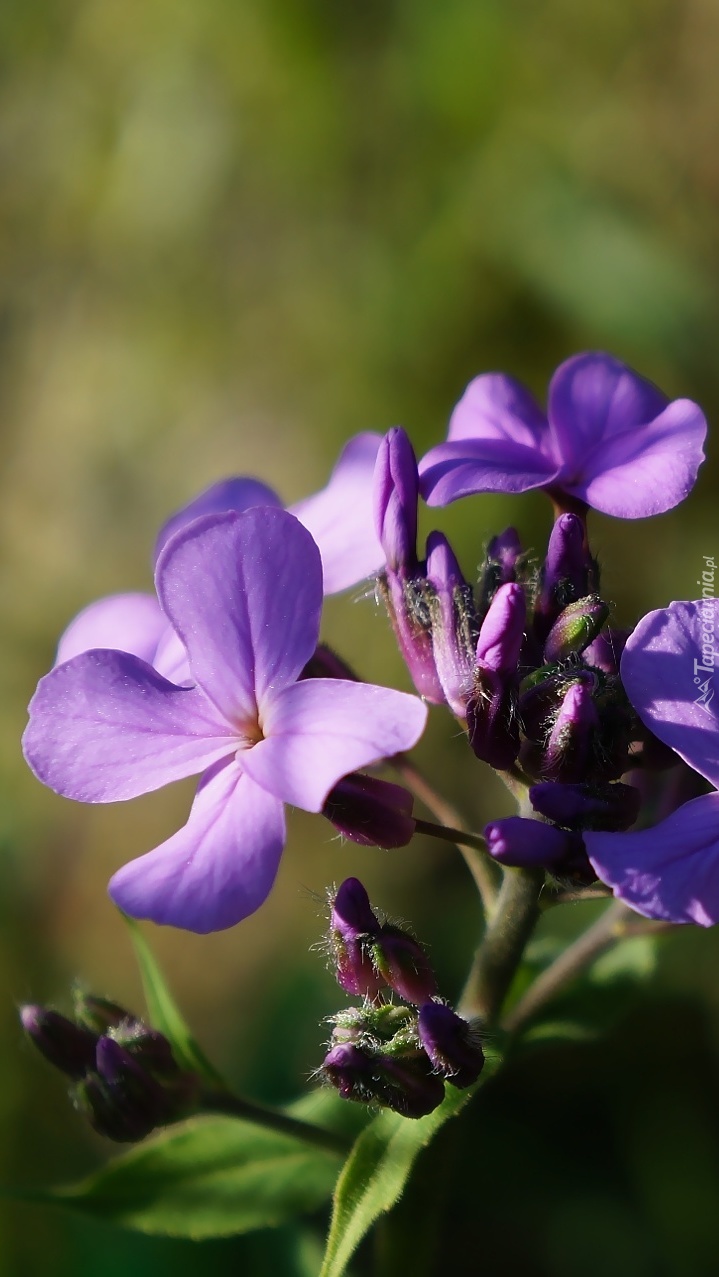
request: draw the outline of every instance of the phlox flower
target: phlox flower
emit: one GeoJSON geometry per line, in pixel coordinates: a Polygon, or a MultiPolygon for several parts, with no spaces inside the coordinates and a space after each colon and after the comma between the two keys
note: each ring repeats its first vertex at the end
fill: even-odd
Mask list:
{"type": "MultiPolygon", "coordinates": [[[[288,508],[312,534],[322,558],[324,594],[342,591],[377,571],[384,563],[384,554],[375,530],[372,506],[372,480],[381,435],[366,431],[351,438],[342,451],[325,488],[288,508]]],[[[129,652],[149,662],[166,677],[176,682],[189,681],[186,654],[152,593],[129,592],[96,600],[80,612],[66,629],[59,642],[56,659],[58,664],[92,648],[113,648],[129,652]]],[[[155,560],[173,534],[201,515],[259,507],[284,508],[281,499],[270,487],[251,477],[237,477],[217,482],[166,521],[156,540],[155,560]]]]}
{"type": "Polygon", "coordinates": [[[666,512],[684,499],[693,487],[703,456],[706,421],[698,405],[687,399],[670,401],[656,386],[607,353],[589,352],[572,357],[558,367],[550,383],[546,415],[529,391],[517,380],[500,372],[480,375],[471,382],[451,415],[447,442],[432,448],[420,463],[421,491],[429,505],[446,505],[463,496],[491,491],[515,494],[539,487],[558,498],[567,497],[610,515],[625,518],[639,518],[666,512]]]}
{"type": "MultiPolygon", "coordinates": [[[[717,790],[719,783],[719,672],[715,639],[719,634],[719,600],[711,598],[693,602],[675,602],[644,617],[627,641],[621,663],[622,680],[632,704],[647,727],[717,790]]],[[[614,894],[644,916],[679,923],[690,922],[708,927],[719,921],[719,793],[713,792],[684,803],[654,827],[636,832],[615,833],[585,832],[584,839],[591,863],[599,877],[613,888],[614,894]]]]}
{"type": "Polygon", "coordinates": [[[190,685],[170,681],[141,656],[125,651],[93,648],[61,663],[41,680],[30,706],[30,721],[24,737],[25,756],[37,776],[57,793],[87,803],[126,800],[195,773],[202,775],[187,825],[160,846],[123,867],[111,880],[110,895],[130,915],[205,933],[229,927],[259,908],[273,885],[285,839],[284,802],[319,813],[330,790],[343,776],[413,746],[423,731],[427,708],[416,698],[397,691],[346,680],[298,677],[317,646],[323,595],[322,562],[313,538],[294,516],[278,508],[256,507],[247,511],[203,515],[176,529],[160,553],[155,576],[160,610],[186,657],[190,685]]]}

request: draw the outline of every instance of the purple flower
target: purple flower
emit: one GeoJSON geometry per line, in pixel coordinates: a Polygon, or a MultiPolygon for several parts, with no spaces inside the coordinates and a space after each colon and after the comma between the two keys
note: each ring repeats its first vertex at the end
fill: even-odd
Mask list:
{"type": "MultiPolygon", "coordinates": [[[[716,638],[719,631],[719,600],[708,598],[695,602],[677,602],[644,617],[627,641],[620,672],[629,698],[645,725],[715,788],[719,787],[719,673],[716,638]]],[[[627,833],[585,833],[584,838],[590,860],[600,878],[613,888],[614,894],[640,913],[651,918],[709,926],[719,921],[719,793],[710,793],[683,804],[653,828],[627,833]]]]}
{"type": "MultiPolygon", "coordinates": [[[[372,487],[376,456],[382,440],[379,434],[364,432],[350,439],[341,453],[326,488],[289,508],[311,533],[321,552],[325,595],[348,588],[376,571],[384,564],[384,554],[374,527],[372,487]]],[[[156,598],[148,593],[127,593],[103,598],[88,605],[70,624],[59,641],[56,665],[92,648],[111,648],[134,654],[154,666],[165,677],[177,682],[191,682],[184,648],[168,623],[156,598]]],[[[240,476],[216,483],[171,517],[162,528],[156,542],[156,561],[170,537],[200,516],[231,511],[239,512],[259,506],[282,508],[281,500],[271,488],[255,479],[240,476]]]]}
{"type": "Polygon", "coordinates": [[[89,650],[63,663],[41,680],[30,707],[31,720],[24,737],[25,756],[38,777],[62,795],[90,803],[128,799],[186,776],[203,772],[187,825],[162,845],[119,871],[110,882],[111,897],[128,914],[204,933],[229,927],[257,909],[271,890],[285,839],[284,802],[319,813],[330,790],[343,775],[414,745],[423,730],[427,709],[415,698],[393,690],[337,679],[297,679],[317,645],[322,599],[322,565],[314,540],[293,515],[278,509],[256,508],[242,513],[208,514],[176,531],[159,557],[156,578],[159,603],[187,657],[192,686],[172,683],[141,657],[117,650],[89,650]]]}
{"type": "Polygon", "coordinates": [[[575,356],[559,366],[550,383],[546,416],[524,385],[504,374],[484,374],[472,380],[451,416],[447,442],[432,449],[420,464],[421,492],[430,505],[445,505],[461,497],[487,491],[518,493],[540,487],[620,518],[642,518],[669,510],[685,498],[693,486],[703,455],[706,421],[697,404],[685,399],[670,401],[654,385],[608,354],[589,352],[575,356]]]}

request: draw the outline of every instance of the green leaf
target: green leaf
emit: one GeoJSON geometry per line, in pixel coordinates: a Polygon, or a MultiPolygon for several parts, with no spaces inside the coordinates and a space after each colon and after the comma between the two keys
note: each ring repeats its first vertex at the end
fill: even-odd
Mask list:
{"type": "Polygon", "coordinates": [[[339,1178],[335,1192],[333,1213],[323,1265],[319,1277],[341,1277],[360,1242],[380,1216],[394,1206],[402,1194],[416,1158],[447,1120],[457,1115],[475,1091],[499,1067],[500,1055],[488,1056],[480,1081],[474,1087],[462,1092],[448,1084],[444,1102],[433,1112],[418,1120],[406,1119],[392,1112],[383,1111],[359,1137],[339,1178]]]}
{"type": "Polygon", "coordinates": [[[656,935],[643,935],[622,940],[598,959],[589,970],[588,978],[590,983],[598,985],[612,984],[618,981],[643,981],[652,977],[656,969],[658,953],[657,939],[656,935]]]}
{"type": "Polygon", "coordinates": [[[224,1081],[205,1056],[192,1034],[173,998],[147,941],[135,921],[123,915],[130,931],[131,938],[140,969],[144,992],[151,1024],[169,1039],[177,1062],[182,1067],[198,1074],[208,1080],[215,1087],[225,1088],[224,1081]]]}
{"type": "Polygon", "coordinates": [[[230,1117],[195,1117],[169,1128],[133,1148],[77,1184],[49,1191],[43,1199],[117,1225],[151,1234],[197,1239],[227,1236],[278,1225],[320,1206],[332,1193],[340,1161],[339,1155],[311,1147],[295,1139],[230,1117]]]}

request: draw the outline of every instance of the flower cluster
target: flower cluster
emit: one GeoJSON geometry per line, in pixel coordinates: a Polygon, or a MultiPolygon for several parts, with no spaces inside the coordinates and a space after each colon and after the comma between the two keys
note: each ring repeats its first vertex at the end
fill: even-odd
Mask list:
{"type": "Polygon", "coordinates": [[[143,1138],[157,1127],[176,1120],[192,1109],[198,1090],[198,1078],[178,1067],[167,1039],[114,1002],[75,990],[74,1020],[51,1009],[28,1004],[21,1008],[20,1017],[25,1032],[44,1057],[71,1080],[70,1096],[75,1107],[85,1115],[95,1130],[114,1141],[133,1142],[143,1138]]]}
{"type": "Polygon", "coordinates": [[[329,941],[337,981],[347,993],[365,998],[362,1005],[344,1009],[330,1019],[334,1026],[330,1048],[317,1075],[336,1088],[342,1097],[367,1104],[380,1104],[411,1118],[418,1118],[434,1110],[444,1099],[446,1080],[462,1090],[476,1082],[485,1062],[478,1031],[437,996],[437,981],[422,947],[405,929],[380,921],[372,909],[364,886],[352,877],[342,884],[332,898],[329,941]],[[405,1005],[390,1001],[392,993],[403,999],[405,1005]]]}

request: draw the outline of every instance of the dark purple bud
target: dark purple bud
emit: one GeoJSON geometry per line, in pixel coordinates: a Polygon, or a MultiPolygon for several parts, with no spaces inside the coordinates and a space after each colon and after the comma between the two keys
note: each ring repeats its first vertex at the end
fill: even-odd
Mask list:
{"type": "Polygon", "coordinates": [[[501,585],[516,581],[519,564],[522,554],[522,548],[516,528],[510,527],[490,541],[486,551],[486,555],[479,587],[479,607],[480,615],[485,615],[494,596],[501,585]]]}
{"type": "Polygon", "coordinates": [[[167,1038],[160,1032],[149,1028],[139,1020],[128,1020],[109,1031],[107,1036],[130,1055],[132,1059],[151,1075],[160,1081],[176,1078],[181,1072],[172,1052],[171,1046],[167,1038]]]}
{"type": "Polygon", "coordinates": [[[544,662],[549,663],[566,660],[570,655],[581,653],[597,637],[609,614],[609,606],[596,595],[591,595],[571,603],[562,611],[552,627],[546,641],[544,649],[544,662]]]}
{"type": "Polygon", "coordinates": [[[548,779],[570,783],[580,781],[585,777],[588,763],[592,755],[596,736],[599,726],[599,715],[594,701],[590,684],[584,680],[576,680],[567,690],[551,731],[547,744],[541,768],[542,775],[548,779]]]}
{"type": "Polygon", "coordinates": [[[616,832],[628,829],[637,819],[641,803],[641,794],[637,788],[623,784],[560,784],[548,782],[530,787],[529,794],[533,809],[547,819],[571,829],[616,832]]]}
{"type": "Polygon", "coordinates": [[[372,944],[372,955],[375,969],[389,987],[407,1002],[419,1005],[436,994],[437,990],[436,978],[422,947],[410,934],[400,928],[385,924],[372,944]]]}
{"type": "Polygon", "coordinates": [[[29,1004],[20,1008],[20,1017],[23,1028],[43,1056],[54,1066],[71,1078],[81,1078],[94,1066],[97,1035],[80,1026],[53,1010],[29,1004]]]}
{"type": "Polygon", "coordinates": [[[519,722],[516,709],[516,696],[513,679],[507,680],[493,670],[475,668],[473,691],[467,706],[467,726],[469,743],[477,757],[499,771],[508,769],[515,761],[520,747],[519,722]]]}
{"type": "Polygon", "coordinates": [[[431,590],[429,598],[433,652],[436,671],[447,703],[457,717],[464,719],[472,687],[478,627],[472,591],[462,574],[457,561],[446,537],[438,532],[432,532],[428,538],[426,571],[431,590]]]}
{"type": "Polygon", "coordinates": [[[589,646],[584,649],[583,660],[589,665],[609,675],[616,676],[619,672],[621,656],[629,636],[629,631],[609,627],[595,638],[589,646]]]}
{"type": "Polygon", "coordinates": [[[455,1086],[463,1089],[473,1084],[481,1073],[484,1063],[484,1054],[477,1033],[472,1030],[471,1026],[447,1005],[437,1001],[430,1001],[420,1008],[418,1019],[418,1030],[419,1038],[434,1068],[455,1086]]]}
{"type": "Polygon", "coordinates": [[[373,499],[376,530],[390,569],[413,572],[416,566],[417,514],[419,487],[416,456],[406,432],[399,426],[390,430],[380,445],[375,466],[373,499]]]}
{"type": "Polygon", "coordinates": [[[300,674],[300,679],[313,678],[334,678],[347,681],[361,681],[353,670],[326,644],[319,643],[314,654],[307,663],[300,674]]]}
{"type": "MultiPolygon", "coordinates": [[[[137,1057],[113,1038],[106,1036],[99,1039],[96,1050],[95,1072],[77,1089],[75,1100],[79,1107],[83,1107],[96,1130],[114,1140],[131,1141],[143,1138],[158,1126],[167,1124],[181,1116],[194,1092],[196,1079],[178,1073],[178,1085],[165,1083],[145,1061],[137,1057]]],[[[148,1030],[146,1036],[160,1038],[148,1030]]],[[[156,1041],[151,1050],[156,1053],[156,1041]]]]}
{"type": "Polygon", "coordinates": [[[436,1109],[444,1099],[444,1081],[433,1069],[428,1057],[423,1051],[399,1057],[382,1056],[377,1060],[383,1084],[377,1097],[378,1101],[406,1118],[419,1119],[436,1109]]]}
{"type": "Polygon", "coordinates": [[[476,664],[480,669],[489,670],[502,676],[515,675],[526,622],[526,604],[524,590],[517,583],[509,583],[500,587],[491,604],[480,630],[476,651],[476,664]]]}
{"type": "Polygon", "coordinates": [[[535,629],[540,640],[544,638],[559,613],[570,603],[597,589],[598,583],[597,566],[590,553],[586,541],[586,522],[576,514],[566,513],[559,516],[554,524],[549,540],[547,554],[542,573],[540,592],[535,609],[535,629]]]}
{"type": "Polygon", "coordinates": [[[501,864],[512,867],[553,867],[582,847],[581,839],[577,835],[540,821],[517,816],[512,816],[492,823],[486,826],[484,833],[489,853],[501,864]]]}
{"type": "Polygon", "coordinates": [[[353,1043],[347,1042],[334,1045],[327,1054],[319,1071],[326,1081],[336,1088],[341,1098],[367,1103],[372,1102],[376,1097],[377,1082],[375,1064],[371,1056],[353,1043]]]}
{"type": "Polygon", "coordinates": [[[349,878],[340,886],[332,903],[329,938],[338,984],[349,994],[374,998],[386,987],[385,980],[376,972],[370,947],[381,931],[381,925],[372,911],[368,896],[362,884],[355,878],[349,878]]]}
{"type": "Polygon", "coordinates": [[[84,1028],[88,1029],[96,1037],[119,1025],[124,1021],[136,1021],[132,1014],[124,1008],[110,1000],[87,992],[76,987],[73,991],[73,1008],[76,1021],[84,1028]]]}
{"type": "Polygon", "coordinates": [[[415,833],[415,822],[412,815],[414,801],[412,795],[402,787],[376,778],[353,773],[342,780],[332,789],[325,802],[323,813],[344,836],[357,843],[367,846],[378,846],[388,849],[406,846],[415,833]]]}

